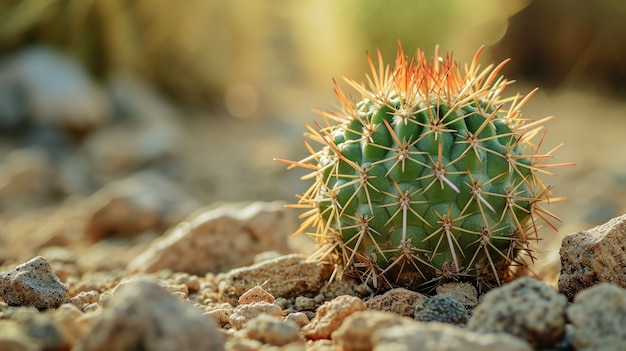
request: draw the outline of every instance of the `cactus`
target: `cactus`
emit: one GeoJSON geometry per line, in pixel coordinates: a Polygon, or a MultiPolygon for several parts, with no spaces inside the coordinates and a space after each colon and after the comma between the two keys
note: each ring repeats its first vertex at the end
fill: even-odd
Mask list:
{"type": "Polygon", "coordinates": [[[320,149],[313,148],[309,142],[304,142],[311,155],[300,161],[278,160],[312,172],[302,178],[315,181],[292,207],[308,209],[297,233],[307,233],[321,245],[317,258],[335,258],[344,274],[357,276],[372,287],[401,286],[421,290],[431,289],[442,283],[455,280],[471,281],[483,289],[499,285],[510,276],[515,266],[524,266],[533,256],[531,242],[538,239],[539,219],[556,230],[553,222],[560,220],[540,205],[545,202],[557,200],[537,176],[563,164],[546,164],[560,145],[545,154],[539,151],[543,138],[542,126],[550,117],[535,121],[523,118],[521,108],[535,92],[502,99],[501,94],[512,82],[497,75],[507,61],[481,69],[478,61],[482,48],[475,55],[473,61],[462,70],[449,54],[444,58],[429,59],[418,49],[415,57],[408,60],[400,45],[394,69],[384,63],[378,51],[378,65],[367,55],[371,71],[365,85],[346,78],[346,82],[362,96],[358,101],[347,97],[334,80],[334,89],[343,109],[339,112],[318,111],[324,122],[307,125],[309,139],[321,145],[320,149]],[[530,140],[540,138],[536,145],[530,140]]]}

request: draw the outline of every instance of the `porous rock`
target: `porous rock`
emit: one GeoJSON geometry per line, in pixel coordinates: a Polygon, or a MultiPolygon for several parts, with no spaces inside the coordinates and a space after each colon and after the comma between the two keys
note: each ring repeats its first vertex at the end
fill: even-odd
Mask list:
{"type": "Polygon", "coordinates": [[[606,223],[584,231],[568,235],[563,239],[560,251],[561,259],[561,272],[558,282],[559,290],[572,300],[578,292],[600,282],[608,282],[626,288],[626,273],[624,269],[626,265],[626,214],[612,219],[606,223]]]}
{"type": "Polygon", "coordinates": [[[245,328],[245,333],[247,337],[259,341],[263,343],[277,346],[281,346],[296,342],[304,343],[304,339],[300,333],[298,326],[294,323],[284,321],[277,317],[265,314],[261,314],[248,322],[245,328]]]}
{"type": "Polygon", "coordinates": [[[468,312],[463,304],[455,299],[445,295],[435,295],[419,302],[415,308],[415,319],[422,322],[437,322],[448,323],[458,325],[462,325],[466,323],[469,318],[468,312]]]}
{"type": "Polygon", "coordinates": [[[465,306],[469,308],[474,308],[478,303],[478,293],[476,288],[472,284],[465,282],[450,282],[437,286],[436,291],[438,295],[445,295],[455,299],[460,302],[465,306]]]}
{"type": "Polygon", "coordinates": [[[10,271],[0,273],[0,298],[4,300],[8,305],[19,306],[31,306],[41,309],[55,308],[70,300],[68,293],[69,289],[59,280],[45,258],[38,256],[29,261],[16,267],[16,268],[10,271]]]}
{"type": "Polygon", "coordinates": [[[239,304],[248,304],[256,302],[262,302],[274,303],[275,299],[274,296],[266,291],[260,286],[255,286],[250,289],[240,296],[238,300],[239,304]]]}
{"type": "Polygon", "coordinates": [[[95,317],[92,330],[74,349],[78,351],[120,350],[139,349],[158,351],[193,350],[223,350],[223,341],[212,318],[202,315],[201,311],[186,303],[179,300],[157,283],[149,279],[139,279],[116,290],[99,316],[95,317]]]}
{"type": "Polygon", "coordinates": [[[262,301],[253,303],[240,305],[235,308],[229,317],[229,322],[232,327],[236,329],[241,329],[245,327],[248,321],[260,315],[265,314],[275,316],[282,316],[282,309],[278,306],[274,304],[262,301]]]}
{"type": "Polygon", "coordinates": [[[358,297],[343,295],[325,303],[318,308],[316,317],[307,325],[302,329],[307,338],[315,340],[320,339],[329,339],[333,331],[339,328],[345,319],[352,314],[366,309],[364,302],[358,297]]]}
{"type": "Polygon", "coordinates": [[[375,296],[365,302],[367,309],[372,310],[391,312],[406,317],[413,317],[415,310],[415,306],[422,300],[426,298],[425,296],[417,292],[402,288],[394,288],[380,295],[375,296]]]}
{"type": "Polygon", "coordinates": [[[346,318],[338,329],[332,333],[332,339],[346,351],[367,351],[372,350],[373,346],[372,340],[372,335],[377,331],[383,331],[385,328],[396,327],[409,324],[414,322],[410,319],[390,312],[366,310],[353,313],[346,318]]]}
{"type": "Polygon", "coordinates": [[[571,335],[571,343],[577,351],[606,350],[623,350],[626,337],[626,302],[626,290],[610,283],[600,283],[577,294],[572,305],[567,308],[567,316],[573,326],[573,331],[571,335]]]}
{"type": "Polygon", "coordinates": [[[522,277],[497,289],[492,290],[485,294],[483,300],[476,308],[473,315],[468,322],[467,329],[482,333],[508,333],[523,339],[534,346],[555,344],[562,340],[565,334],[565,310],[567,299],[545,283],[529,277],[522,277]]]}
{"type": "Polygon", "coordinates": [[[523,340],[507,334],[481,334],[447,324],[438,322],[426,323],[415,322],[401,327],[383,329],[379,331],[373,331],[372,342],[374,351],[385,351],[389,350],[400,351],[407,351],[419,349],[421,351],[500,351],[504,350],[511,351],[532,351],[533,349],[528,343],[523,340]]]}
{"type": "Polygon", "coordinates": [[[147,249],[128,265],[129,270],[136,272],[154,272],[165,269],[199,275],[203,275],[209,272],[216,273],[251,264],[256,254],[270,250],[275,250],[284,253],[290,252],[287,241],[295,226],[292,217],[286,212],[281,202],[252,202],[254,203],[221,205],[214,208],[210,207],[201,209],[192,214],[161,237],[153,241],[147,249]]]}
{"type": "Polygon", "coordinates": [[[219,291],[221,295],[233,304],[237,304],[238,298],[245,292],[257,285],[263,285],[264,290],[276,297],[295,297],[319,291],[328,279],[331,273],[330,265],[317,261],[307,260],[297,254],[291,254],[245,267],[234,269],[220,277],[219,291]]]}

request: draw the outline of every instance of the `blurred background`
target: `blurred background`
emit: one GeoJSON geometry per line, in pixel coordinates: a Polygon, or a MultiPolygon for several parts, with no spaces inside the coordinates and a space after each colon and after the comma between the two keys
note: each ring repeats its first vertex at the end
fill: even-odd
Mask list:
{"type": "MultiPolygon", "coordinates": [[[[188,0],[183,3],[166,0],[4,0],[0,4],[0,215],[5,219],[91,197],[116,181],[158,193],[145,202],[170,202],[182,212],[217,201],[270,200],[296,201],[295,196],[309,185],[299,180],[300,171],[287,172],[284,165],[271,160],[275,157],[297,160],[307,155],[302,143],[303,125],[318,119],[311,109],[337,109],[330,78],[346,76],[361,80],[367,70],[365,52],[379,49],[388,61],[394,57],[399,39],[409,54],[419,47],[432,56],[436,44],[462,62],[470,60],[481,45],[486,46],[481,61],[484,65],[512,58],[502,73],[518,82],[508,89],[508,95],[542,88],[524,110],[525,117],[538,119],[555,114],[557,118],[548,123],[544,150],[565,143],[554,162],[576,162],[577,166],[558,170],[544,181],[555,186],[554,194],[569,199],[547,207],[563,219],[560,235],[587,228],[626,212],[626,149],[622,144],[626,125],[626,3],[620,0],[509,0],[452,0],[430,1],[396,0],[279,0],[269,1],[223,0],[188,0]]],[[[546,242],[559,243],[559,237],[550,233],[546,242]]]]}

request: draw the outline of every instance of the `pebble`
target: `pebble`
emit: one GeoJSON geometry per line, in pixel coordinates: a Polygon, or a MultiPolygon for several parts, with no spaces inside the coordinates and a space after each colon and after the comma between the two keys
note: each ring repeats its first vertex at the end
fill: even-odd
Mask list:
{"type": "Polygon", "coordinates": [[[262,285],[265,290],[274,296],[278,296],[286,298],[301,296],[318,291],[327,281],[331,273],[330,266],[322,262],[305,259],[297,254],[291,254],[245,267],[234,269],[219,277],[219,294],[232,304],[236,305],[239,297],[246,291],[258,285],[262,285]]]}
{"type": "MultiPolygon", "coordinates": [[[[171,229],[164,235],[153,241],[150,246],[128,265],[129,271],[149,273],[167,269],[201,276],[209,272],[217,273],[252,264],[255,254],[273,249],[285,253],[289,252],[287,241],[293,229],[293,219],[287,214],[282,202],[254,202],[245,204],[234,204],[200,209],[171,229]]],[[[255,284],[262,284],[268,277],[261,281],[256,281],[255,284]]]]}
{"type": "Polygon", "coordinates": [[[459,325],[463,325],[468,322],[469,316],[468,311],[462,303],[446,295],[437,295],[421,300],[415,307],[414,316],[416,320],[423,322],[439,322],[459,325]]]}
{"type": "Polygon", "coordinates": [[[477,306],[467,324],[467,329],[482,333],[508,333],[523,339],[534,346],[545,346],[554,345],[562,340],[565,335],[565,311],[567,299],[545,283],[529,277],[520,277],[512,282],[486,293],[481,303],[477,306]]]}
{"type": "Polygon", "coordinates": [[[285,318],[286,321],[289,321],[294,323],[300,327],[301,328],[310,323],[310,320],[306,314],[302,312],[295,312],[288,314],[285,318]]]}
{"type": "Polygon", "coordinates": [[[393,328],[388,328],[373,332],[372,339],[373,351],[409,351],[413,350],[428,351],[525,351],[534,350],[528,343],[521,339],[507,334],[482,334],[448,324],[436,322],[426,323],[414,322],[414,323],[393,328]]]}
{"type": "Polygon", "coordinates": [[[462,303],[466,307],[472,309],[478,304],[478,291],[472,284],[464,282],[450,282],[437,286],[436,291],[437,295],[443,295],[448,296],[462,303]]]}
{"type": "Polygon", "coordinates": [[[250,320],[262,314],[268,314],[273,316],[280,317],[283,315],[282,309],[278,306],[274,304],[261,301],[263,302],[258,302],[236,306],[229,317],[229,322],[232,327],[236,329],[243,329],[250,320]]]}
{"type": "Polygon", "coordinates": [[[396,288],[385,292],[381,295],[377,295],[373,297],[365,302],[367,308],[371,310],[384,311],[391,312],[403,316],[412,318],[414,315],[416,305],[421,301],[426,298],[424,295],[404,288],[396,288]]]}
{"type": "Polygon", "coordinates": [[[45,258],[38,256],[29,261],[16,267],[16,268],[10,271],[0,273],[0,296],[7,304],[15,306],[31,306],[41,309],[45,309],[56,308],[62,304],[69,301],[68,289],[57,277],[45,258]]]}
{"type": "Polygon", "coordinates": [[[623,270],[626,265],[626,215],[622,215],[594,228],[568,235],[563,239],[560,251],[561,259],[561,272],[558,282],[559,290],[568,297],[571,302],[577,293],[600,282],[608,282],[626,288],[626,275],[623,270]]]}
{"type": "Polygon", "coordinates": [[[350,315],[358,311],[362,311],[366,309],[364,302],[359,297],[343,295],[326,302],[318,308],[316,316],[311,322],[302,329],[308,339],[329,339],[333,331],[339,328],[345,319],[350,315]]]}
{"type": "Polygon", "coordinates": [[[255,286],[250,289],[240,296],[238,300],[239,304],[249,304],[257,302],[261,302],[274,303],[275,299],[272,295],[259,286],[255,286]]]}
{"type": "Polygon", "coordinates": [[[626,290],[610,283],[600,283],[577,294],[572,305],[567,308],[567,316],[573,327],[573,331],[570,336],[572,344],[577,351],[606,350],[623,350],[626,337],[626,302],[626,290]]]}
{"type": "Polygon", "coordinates": [[[142,349],[158,351],[175,350],[223,350],[223,340],[213,319],[203,315],[200,311],[189,304],[176,299],[172,294],[150,279],[137,279],[116,289],[106,305],[98,316],[94,317],[92,331],[72,349],[78,351],[119,350],[142,349]]]}
{"type": "Polygon", "coordinates": [[[263,343],[277,346],[281,346],[297,342],[304,344],[304,339],[300,333],[299,327],[295,324],[290,322],[287,322],[275,316],[264,314],[262,314],[248,321],[244,330],[248,338],[259,341],[263,343]]]}
{"type": "Polygon", "coordinates": [[[332,333],[332,340],[342,347],[343,350],[358,351],[368,351],[373,349],[372,335],[378,330],[382,333],[389,328],[395,328],[412,323],[412,320],[390,312],[365,310],[353,313],[344,320],[339,328],[332,333]]]}

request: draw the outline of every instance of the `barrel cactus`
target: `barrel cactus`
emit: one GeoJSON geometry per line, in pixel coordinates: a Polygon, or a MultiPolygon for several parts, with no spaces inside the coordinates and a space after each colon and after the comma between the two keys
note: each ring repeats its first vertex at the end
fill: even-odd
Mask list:
{"type": "Polygon", "coordinates": [[[413,58],[408,59],[400,47],[394,69],[384,63],[378,51],[378,65],[367,55],[371,71],[366,84],[345,78],[346,82],[360,94],[359,100],[348,97],[334,81],[334,89],[343,109],[336,112],[317,111],[323,120],[308,128],[307,138],[322,146],[317,149],[305,141],[311,155],[300,161],[279,160],[312,171],[302,179],[313,180],[313,184],[292,207],[308,209],[297,233],[307,233],[320,243],[319,258],[334,258],[344,274],[357,276],[372,287],[404,286],[418,290],[431,289],[442,283],[453,280],[471,281],[483,289],[497,285],[510,277],[513,267],[524,265],[532,255],[531,243],[538,239],[539,220],[553,228],[558,218],[542,207],[543,203],[556,200],[537,176],[560,164],[547,164],[557,147],[545,153],[539,151],[543,139],[542,124],[550,118],[533,121],[522,117],[522,107],[534,93],[503,98],[501,93],[512,83],[498,74],[507,61],[481,69],[478,60],[482,49],[477,52],[471,64],[461,67],[449,55],[441,59],[438,50],[430,61],[420,49],[413,58]]]}

